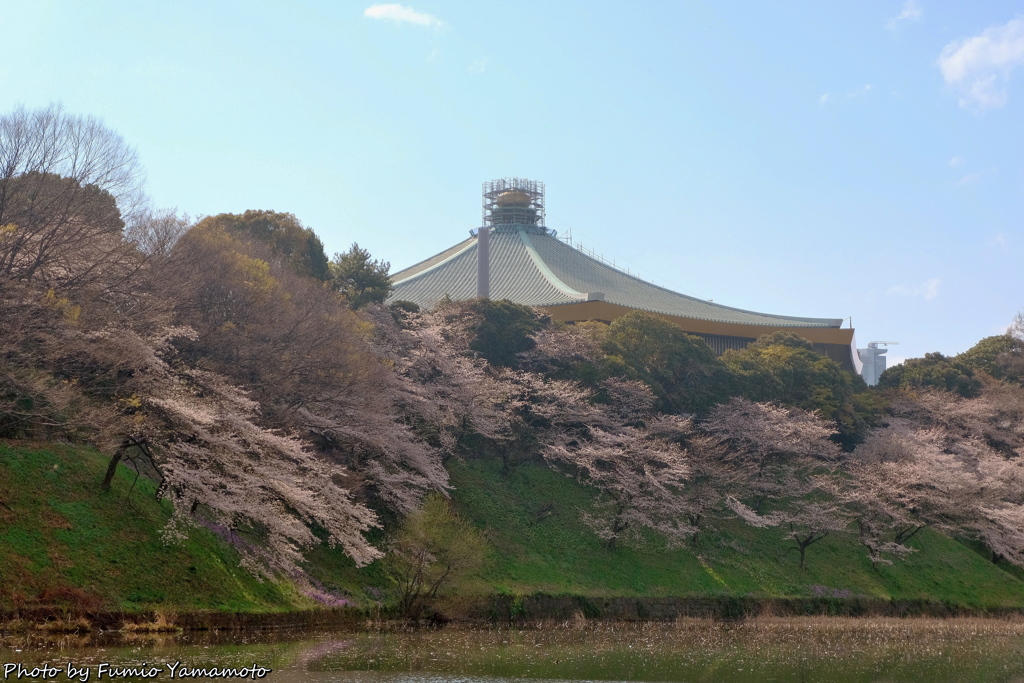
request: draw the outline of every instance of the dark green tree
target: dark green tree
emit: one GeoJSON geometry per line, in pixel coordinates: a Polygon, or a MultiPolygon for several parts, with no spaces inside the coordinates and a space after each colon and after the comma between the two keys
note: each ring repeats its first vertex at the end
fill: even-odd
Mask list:
{"type": "Polygon", "coordinates": [[[986,337],[981,340],[970,349],[954,357],[954,361],[959,361],[974,370],[980,370],[998,379],[1021,383],[1024,379],[1024,342],[1008,334],[986,337]]]}
{"type": "Polygon", "coordinates": [[[393,311],[401,311],[407,313],[420,313],[421,307],[414,302],[406,300],[398,300],[391,303],[388,307],[393,311]]]}
{"type": "Polygon", "coordinates": [[[634,311],[612,322],[604,340],[604,350],[608,355],[606,370],[609,374],[621,374],[647,383],[658,399],[657,409],[669,413],[690,412],[703,413],[729,397],[732,383],[729,370],[702,338],[687,334],[671,323],[657,316],[640,311],[634,311]]]}
{"type": "Polygon", "coordinates": [[[728,350],[722,358],[735,376],[737,394],[756,402],[775,402],[818,413],[822,418],[836,422],[840,432],[836,439],[846,447],[854,446],[874,417],[879,404],[860,395],[868,390],[862,379],[842,369],[835,361],[815,351],[812,343],[792,333],[778,332],[768,335],[764,335],[743,350],[728,350]]]}
{"type": "Polygon", "coordinates": [[[349,251],[344,253],[336,253],[330,264],[330,275],[333,287],[345,297],[351,308],[357,309],[371,303],[382,304],[393,289],[389,275],[390,263],[372,259],[368,251],[359,247],[357,243],[353,243],[349,251]]]}
{"type": "Polygon", "coordinates": [[[330,279],[329,264],[321,241],[312,229],[305,227],[292,213],[283,213],[266,210],[248,210],[241,214],[221,214],[205,218],[197,224],[196,228],[220,228],[232,234],[249,238],[268,247],[272,255],[285,261],[297,274],[323,281],[330,279]]]}
{"type": "Polygon", "coordinates": [[[533,308],[504,300],[479,299],[469,303],[468,308],[477,321],[471,332],[473,336],[469,348],[477,352],[492,365],[519,368],[518,354],[534,348],[535,344],[533,334],[544,326],[546,322],[533,308]]]}
{"type": "Polygon", "coordinates": [[[777,332],[762,337],[742,350],[729,350],[723,355],[723,359],[739,379],[739,389],[743,396],[757,402],[775,401],[810,411],[816,410],[828,418],[836,412],[849,388],[850,378],[845,377],[839,365],[827,357],[814,351],[812,343],[792,333],[777,332]]]}
{"type": "Polygon", "coordinates": [[[879,377],[878,388],[916,389],[935,388],[951,392],[966,398],[976,397],[981,391],[982,383],[970,365],[957,358],[947,357],[938,352],[924,354],[924,358],[910,359],[901,364],[888,369],[879,377]]]}

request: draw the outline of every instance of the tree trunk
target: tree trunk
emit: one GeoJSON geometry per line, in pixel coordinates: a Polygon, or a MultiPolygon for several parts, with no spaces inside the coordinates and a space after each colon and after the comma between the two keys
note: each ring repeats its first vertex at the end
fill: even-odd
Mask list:
{"type": "Polygon", "coordinates": [[[692,545],[695,550],[698,548],[700,531],[700,524],[702,520],[702,515],[688,515],[688,521],[695,530],[691,537],[692,545]]]}
{"type": "Polygon", "coordinates": [[[113,454],[101,486],[101,490],[105,492],[110,490],[113,478],[115,477],[117,467],[124,454],[124,447],[122,446],[113,454]]]}
{"type": "Polygon", "coordinates": [[[911,526],[897,531],[894,538],[894,542],[902,545],[925,527],[925,525],[918,526],[911,526]]]}

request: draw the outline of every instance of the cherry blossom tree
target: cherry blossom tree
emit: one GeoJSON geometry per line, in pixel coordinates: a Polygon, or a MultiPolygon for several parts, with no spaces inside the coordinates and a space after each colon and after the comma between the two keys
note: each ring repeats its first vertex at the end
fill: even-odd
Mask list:
{"type": "Polygon", "coordinates": [[[671,442],[645,436],[633,428],[627,427],[616,433],[592,428],[588,439],[575,446],[564,444],[548,446],[544,457],[558,466],[575,470],[578,480],[596,487],[600,493],[594,512],[585,514],[584,520],[613,550],[620,540],[639,545],[643,543],[643,529],[652,530],[663,535],[670,545],[680,545],[693,535],[694,530],[687,522],[681,494],[689,473],[682,450],[671,442]]]}
{"type": "Polygon", "coordinates": [[[584,367],[589,367],[596,374],[596,367],[605,355],[593,325],[605,326],[601,323],[583,323],[575,325],[551,326],[542,327],[533,334],[534,347],[519,354],[520,368],[527,371],[538,372],[551,377],[564,379],[569,375],[578,376],[584,367]]]}
{"type": "Polygon", "coordinates": [[[692,530],[690,541],[693,548],[698,549],[701,533],[714,525],[714,519],[727,510],[726,498],[736,492],[744,478],[742,473],[729,466],[725,459],[727,449],[721,440],[702,431],[696,426],[691,418],[671,415],[658,415],[649,422],[649,430],[652,435],[674,442],[684,448],[685,458],[690,471],[687,483],[678,493],[686,522],[692,530]]]}
{"type": "Polygon", "coordinates": [[[320,542],[312,529],[321,528],[329,545],[339,545],[360,565],[381,555],[361,535],[377,524],[376,517],[337,483],[342,470],[317,457],[308,444],[296,436],[259,426],[260,405],[223,376],[177,362],[174,341],[195,339],[195,332],[187,328],[169,328],[147,340],[127,329],[105,329],[86,335],[87,346],[82,349],[96,369],[121,379],[115,397],[126,420],[122,423],[133,443],[146,445],[161,479],[158,493],[174,503],[174,514],[163,534],[168,541],[180,540],[191,524],[201,523],[223,531],[242,553],[244,564],[254,572],[296,572],[304,549],[320,542]]]}
{"type": "Polygon", "coordinates": [[[968,399],[947,392],[931,390],[895,399],[888,426],[873,433],[851,456],[844,466],[851,480],[843,495],[874,544],[882,543],[887,533],[899,547],[927,526],[943,533],[979,538],[992,549],[994,559],[1003,558],[1020,563],[1022,548],[1016,526],[1017,506],[1024,504],[1024,467],[1020,458],[1018,417],[1023,406],[1020,387],[994,382],[984,386],[979,396],[968,399]]]}
{"type": "Polygon", "coordinates": [[[889,533],[894,544],[903,545],[928,525],[941,532],[954,533],[964,522],[963,515],[974,492],[968,481],[962,463],[936,443],[935,433],[916,429],[904,423],[896,423],[885,429],[871,434],[847,461],[845,468],[852,480],[841,495],[857,513],[865,545],[870,548],[880,546],[882,534],[889,533]]]}
{"type": "Polygon", "coordinates": [[[767,403],[756,403],[740,398],[733,398],[727,403],[715,406],[702,426],[706,432],[718,438],[726,448],[723,459],[733,470],[743,474],[742,495],[751,501],[752,508],[760,512],[769,501],[801,495],[814,488],[811,475],[818,469],[831,467],[840,457],[839,447],[828,439],[834,432],[834,428],[814,414],[795,408],[789,408],[767,403]]]}
{"type": "Polygon", "coordinates": [[[682,492],[689,473],[683,450],[678,444],[653,434],[638,424],[638,420],[650,417],[655,397],[641,382],[611,380],[605,383],[609,403],[594,403],[594,392],[573,381],[548,379],[536,373],[507,371],[502,375],[512,391],[506,409],[512,411],[516,421],[531,431],[541,445],[541,453],[550,466],[598,489],[599,493],[593,510],[584,514],[584,520],[611,549],[621,541],[643,544],[645,529],[659,533],[672,545],[679,545],[695,532],[686,521],[682,492]]]}
{"type": "Polygon", "coordinates": [[[349,471],[348,487],[363,497],[376,499],[402,515],[417,508],[425,491],[446,489],[449,481],[438,450],[418,436],[401,405],[404,383],[395,374],[401,355],[388,356],[374,340],[379,336],[372,322],[351,311],[342,297],[315,279],[296,274],[295,268],[268,248],[222,228],[214,222],[199,225],[178,241],[168,261],[172,267],[161,286],[166,297],[176,292],[171,318],[196,329],[199,338],[187,349],[189,356],[250,389],[266,424],[301,434],[321,453],[349,471]]]}
{"type": "Polygon", "coordinates": [[[828,439],[835,431],[815,414],[800,410],[734,398],[729,403],[715,406],[704,425],[706,431],[718,437],[727,448],[723,459],[737,472],[745,475],[738,483],[737,492],[727,499],[728,506],[743,520],[756,527],[781,527],[784,539],[798,552],[800,568],[806,569],[806,549],[830,535],[845,531],[850,521],[840,502],[829,494],[834,466],[839,456],[839,448],[828,439]],[[745,505],[743,497],[753,502],[745,505]]]}

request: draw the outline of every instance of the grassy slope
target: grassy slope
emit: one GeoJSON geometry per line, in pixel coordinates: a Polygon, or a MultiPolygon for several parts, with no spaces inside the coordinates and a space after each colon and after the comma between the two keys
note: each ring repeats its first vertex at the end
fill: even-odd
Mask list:
{"type": "Polygon", "coordinates": [[[183,545],[165,545],[158,533],[170,516],[170,504],[155,501],[153,482],[140,478],[129,496],[135,474],[121,466],[109,493],[99,491],[108,458],[92,450],[56,445],[24,447],[0,445],[0,609],[38,605],[137,611],[166,607],[177,609],[258,610],[288,609],[308,604],[288,586],[256,581],[241,567],[236,553],[205,529],[197,529],[183,545]]]}
{"type": "Polygon", "coordinates": [[[522,465],[504,476],[498,463],[482,459],[452,465],[453,496],[461,513],[486,530],[496,552],[486,578],[499,591],[522,594],[538,591],[561,594],[644,596],[717,595],[752,595],[770,597],[805,597],[847,591],[851,594],[885,598],[921,598],[971,606],[1024,606],[1024,582],[958,542],[935,533],[924,532],[911,543],[920,549],[906,560],[874,570],[853,536],[828,538],[808,549],[808,571],[798,570],[796,551],[790,551],[775,530],[758,530],[730,521],[702,539],[698,555],[687,549],[673,550],[661,548],[607,550],[580,521],[580,509],[587,509],[591,491],[567,478],[539,465],[522,465]],[[550,515],[540,514],[550,505],[550,515]]]}
{"type": "MultiPolygon", "coordinates": [[[[451,463],[454,502],[459,512],[485,530],[494,551],[480,589],[521,595],[539,592],[603,596],[755,595],[772,597],[830,595],[837,591],[887,598],[922,598],[972,606],[1024,606],[1024,584],[1019,573],[1005,571],[968,547],[935,533],[924,533],[914,542],[921,549],[907,560],[874,570],[852,537],[826,539],[808,550],[808,571],[798,571],[796,553],[788,550],[775,532],[728,523],[703,537],[699,553],[661,548],[607,550],[580,521],[580,510],[588,509],[593,491],[541,465],[524,463],[505,476],[498,462],[482,459],[451,463]]],[[[157,608],[262,611],[311,606],[287,586],[255,580],[239,567],[237,554],[209,532],[199,528],[184,545],[164,546],[157,532],[170,516],[169,506],[153,500],[153,483],[140,479],[129,497],[134,474],[122,467],[110,493],[98,491],[107,460],[97,452],[63,446],[0,446],[0,609],[12,607],[12,602],[69,604],[87,594],[100,597],[103,609],[146,610],[157,608]]],[[[310,574],[331,589],[367,602],[380,594],[370,587],[387,587],[378,563],[357,570],[339,549],[318,548],[310,554],[310,574]]]]}

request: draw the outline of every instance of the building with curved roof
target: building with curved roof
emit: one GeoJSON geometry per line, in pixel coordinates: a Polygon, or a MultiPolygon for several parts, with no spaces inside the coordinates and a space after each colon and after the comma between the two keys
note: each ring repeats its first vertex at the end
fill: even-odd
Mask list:
{"type": "Polygon", "coordinates": [[[392,275],[393,291],[388,301],[407,300],[429,309],[446,296],[456,300],[486,297],[542,308],[557,321],[571,322],[597,320],[609,322],[633,310],[644,310],[669,320],[687,332],[704,338],[718,354],[731,349],[741,349],[762,335],[780,331],[793,332],[813,343],[816,350],[834,359],[847,369],[859,373],[853,328],[840,328],[844,319],[798,317],[756,312],[730,307],[684,295],[644,281],[566,243],[544,225],[544,184],[519,178],[508,178],[484,183],[483,224],[469,238],[432,257],[392,275]]]}

